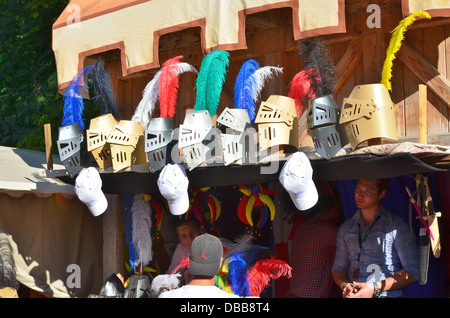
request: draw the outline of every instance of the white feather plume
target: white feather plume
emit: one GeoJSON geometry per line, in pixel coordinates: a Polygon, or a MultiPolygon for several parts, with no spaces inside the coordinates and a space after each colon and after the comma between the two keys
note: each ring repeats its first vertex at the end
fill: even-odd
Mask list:
{"type": "Polygon", "coordinates": [[[182,63],[178,63],[177,73],[180,74],[187,72],[192,72],[196,74],[198,74],[198,72],[196,68],[190,64],[185,62],[180,62],[182,63]]]}
{"type": "Polygon", "coordinates": [[[149,263],[153,259],[152,242],[151,229],[152,225],[151,214],[151,210],[149,202],[145,200],[142,194],[135,194],[133,204],[131,209],[132,217],[132,241],[138,258],[135,261],[136,264],[141,264],[141,268],[149,263]]]}
{"type": "Polygon", "coordinates": [[[159,96],[159,82],[161,71],[160,69],[154,76],[152,80],[148,83],[144,89],[143,93],[143,97],[138,105],[135,110],[135,113],[130,120],[140,122],[144,130],[146,130],[151,119],[157,101],[159,96]]]}
{"type": "Polygon", "coordinates": [[[151,290],[153,294],[158,295],[164,291],[167,290],[171,290],[176,289],[180,287],[181,280],[181,276],[180,272],[175,274],[162,274],[155,277],[152,281],[151,286],[151,290]]]}
{"type": "Polygon", "coordinates": [[[275,74],[278,75],[283,73],[283,67],[265,66],[258,69],[257,69],[253,75],[256,81],[256,87],[255,91],[254,100],[256,102],[259,100],[261,91],[264,86],[264,83],[268,80],[273,78],[275,74]]]}

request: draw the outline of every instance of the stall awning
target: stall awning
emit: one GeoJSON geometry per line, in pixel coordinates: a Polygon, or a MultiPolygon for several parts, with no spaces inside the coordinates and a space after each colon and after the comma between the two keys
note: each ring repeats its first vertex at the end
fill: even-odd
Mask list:
{"type": "Polygon", "coordinates": [[[402,9],[404,17],[408,16],[413,13],[419,11],[427,11],[431,17],[450,17],[450,4],[449,0],[431,0],[427,1],[407,0],[402,0],[402,9]]]}
{"type": "MultiPolygon", "coordinates": [[[[9,194],[10,196],[19,197],[27,193],[32,193],[40,197],[47,197],[53,194],[58,193],[65,195],[63,196],[71,197],[75,196],[73,185],[65,183],[57,178],[53,178],[45,175],[46,163],[46,153],[24,149],[0,146],[0,192],[9,194]]],[[[53,155],[54,171],[64,170],[65,168],[60,161],[58,156],[53,155]]]]}
{"type": "Polygon", "coordinates": [[[56,61],[59,90],[63,90],[73,78],[84,66],[85,57],[114,49],[120,50],[122,72],[123,76],[149,69],[159,67],[158,54],[159,39],[162,35],[194,27],[201,27],[201,47],[205,53],[215,49],[229,50],[246,49],[245,34],[245,17],[251,14],[278,8],[292,7],[293,29],[295,40],[320,35],[346,32],[345,21],[345,0],[177,0],[72,0],[53,25],[53,49],[56,61]]]}

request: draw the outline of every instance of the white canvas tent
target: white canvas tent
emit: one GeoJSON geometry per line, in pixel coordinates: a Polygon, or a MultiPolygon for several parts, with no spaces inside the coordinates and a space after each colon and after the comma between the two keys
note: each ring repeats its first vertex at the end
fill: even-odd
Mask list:
{"type": "MultiPolygon", "coordinates": [[[[103,241],[102,230],[102,218],[92,216],[84,204],[76,197],[73,185],[67,184],[56,178],[45,177],[46,167],[46,153],[7,147],[0,147],[0,225],[9,236],[13,248],[18,282],[49,297],[85,297],[92,293],[99,292],[103,283],[102,266],[103,241]]],[[[65,169],[56,156],[54,156],[54,169],[65,169]]]]}

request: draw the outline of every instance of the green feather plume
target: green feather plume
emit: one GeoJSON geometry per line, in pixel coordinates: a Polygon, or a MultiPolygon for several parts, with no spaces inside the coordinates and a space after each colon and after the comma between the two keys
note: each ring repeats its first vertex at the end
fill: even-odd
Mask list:
{"type": "Polygon", "coordinates": [[[393,60],[395,59],[395,55],[399,50],[404,39],[404,34],[408,26],[409,26],[417,20],[415,19],[420,19],[424,18],[431,19],[431,16],[426,12],[422,11],[418,11],[400,21],[396,28],[392,32],[392,36],[388,47],[386,53],[386,58],[383,66],[381,79],[381,83],[385,85],[390,92],[392,89],[391,83],[392,73],[393,60]]]}
{"type": "Polygon", "coordinates": [[[194,111],[203,110],[208,110],[211,117],[215,115],[220,99],[222,88],[226,79],[227,71],[229,64],[229,55],[228,51],[216,50],[211,52],[203,58],[196,82],[196,103],[194,107],[194,111]]]}

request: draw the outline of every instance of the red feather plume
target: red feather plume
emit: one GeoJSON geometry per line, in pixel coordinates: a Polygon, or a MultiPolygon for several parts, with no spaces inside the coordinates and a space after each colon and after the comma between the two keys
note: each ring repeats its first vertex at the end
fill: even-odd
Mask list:
{"type": "Polygon", "coordinates": [[[302,110],[302,103],[306,98],[310,99],[314,99],[317,93],[317,89],[320,84],[320,78],[318,70],[315,68],[310,68],[301,71],[294,76],[289,85],[290,89],[289,90],[288,96],[294,99],[296,107],[297,112],[297,116],[300,117],[302,110]]]}
{"type": "Polygon", "coordinates": [[[180,264],[173,269],[171,274],[175,274],[176,273],[180,270],[187,269],[189,269],[190,265],[190,259],[189,257],[185,257],[181,260],[180,264]]]}
{"type": "Polygon", "coordinates": [[[168,117],[172,118],[175,114],[175,108],[177,100],[178,91],[179,87],[179,74],[190,71],[198,74],[197,70],[190,64],[181,62],[182,57],[184,56],[180,55],[170,59],[163,63],[161,70],[160,78],[158,83],[159,87],[159,95],[160,113],[160,117],[168,117]]]}
{"type": "Polygon", "coordinates": [[[285,262],[281,260],[273,258],[258,260],[253,266],[249,272],[248,276],[249,286],[251,296],[259,297],[261,293],[269,284],[271,279],[277,279],[284,275],[289,279],[292,275],[292,268],[285,262]]]}

